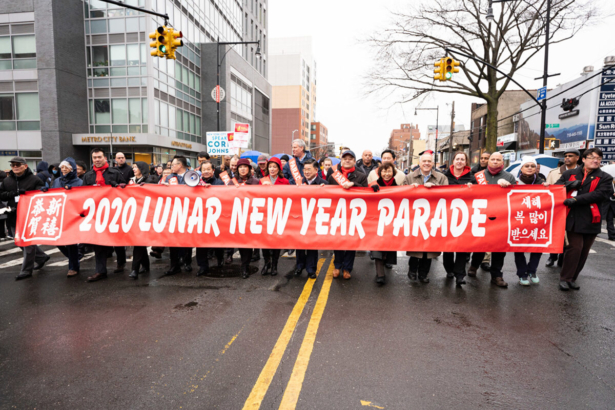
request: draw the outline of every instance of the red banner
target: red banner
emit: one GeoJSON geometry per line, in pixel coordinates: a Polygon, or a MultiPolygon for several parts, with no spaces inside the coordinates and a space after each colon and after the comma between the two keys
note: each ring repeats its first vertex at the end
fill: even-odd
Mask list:
{"type": "Polygon", "coordinates": [[[186,186],[132,185],[124,188],[98,187],[81,187],[70,190],[56,189],[43,193],[34,191],[22,196],[19,203],[16,242],[20,247],[35,244],[65,245],[79,243],[124,246],[162,246],[236,248],[241,247],[298,249],[424,251],[561,252],[563,248],[566,212],[563,204],[565,193],[563,186],[502,188],[496,185],[483,186],[403,187],[383,187],[377,194],[369,188],[354,188],[347,190],[337,186],[299,186],[295,188],[276,186],[186,186]]]}

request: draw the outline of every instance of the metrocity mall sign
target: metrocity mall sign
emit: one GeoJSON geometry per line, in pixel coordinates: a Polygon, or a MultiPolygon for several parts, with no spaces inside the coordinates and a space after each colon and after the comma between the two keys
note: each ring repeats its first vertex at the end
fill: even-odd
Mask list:
{"type": "Polygon", "coordinates": [[[86,145],[90,146],[95,145],[133,145],[154,146],[175,149],[184,149],[196,151],[205,151],[205,145],[197,143],[173,139],[169,137],[162,136],[155,134],[110,135],[81,134],[72,134],[73,145],[86,145]]]}

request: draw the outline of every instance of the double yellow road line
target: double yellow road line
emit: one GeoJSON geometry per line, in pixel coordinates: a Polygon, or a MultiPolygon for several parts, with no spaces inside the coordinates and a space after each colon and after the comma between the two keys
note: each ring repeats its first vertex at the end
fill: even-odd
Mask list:
{"type": "MultiPolygon", "coordinates": [[[[310,359],[319,325],[327,303],[332,281],[333,261],[332,259],[327,270],[326,276],[313,311],[289,381],[280,404],[280,409],[294,409],[297,403],[310,359]]],[[[271,354],[249,396],[244,405],[243,409],[259,409],[262,402],[274,377],[306,304],[310,297],[316,279],[308,279],[301,294],[290,315],[275,345],[271,354]]],[[[321,272],[325,259],[319,259],[317,266],[317,272],[321,272]]]]}

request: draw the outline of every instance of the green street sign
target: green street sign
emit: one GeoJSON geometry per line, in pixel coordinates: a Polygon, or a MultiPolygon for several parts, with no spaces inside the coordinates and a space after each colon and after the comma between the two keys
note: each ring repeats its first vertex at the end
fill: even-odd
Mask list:
{"type": "Polygon", "coordinates": [[[558,123],[556,124],[547,124],[546,123],[545,128],[559,128],[560,124],[558,123]]]}

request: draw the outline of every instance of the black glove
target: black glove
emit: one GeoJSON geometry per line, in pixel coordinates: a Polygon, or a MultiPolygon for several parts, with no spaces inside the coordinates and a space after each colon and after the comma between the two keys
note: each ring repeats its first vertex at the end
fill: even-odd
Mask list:
{"type": "Polygon", "coordinates": [[[380,189],[379,185],[375,184],[373,185],[371,185],[372,190],[375,192],[379,192],[380,190],[380,189]]]}
{"type": "Polygon", "coordinates": [[[581,187],[582,181],[574,180],[576,181],[570,181],[566,183],[566,189],[569,190],[577,190],[581,187]]]}
{"type": "Polygon", "coordinates": [[[119,185],[115,182],[113,181],[112,180],[109,184],[110,186],[115,188],[116,187],[119,185]]]}
{"type": "Polygon", "coordinates": [[[73,188],[69,185],[65,185],[64,188],[65,190],[69,190],[73,188]]]}
{"type": "MultiPolygon", "coordinates": [[[[576,199],[574,198],[569,198],[565,200],[564,203],[565,206],[572,207],[576,205],[576,199]]],[[[575,181],[578,182],[580,181],[575,181]]]]}
{"type": "Polygon", "coordinates": [[[137,185],[141,186],[144,186],[145,184],[145,182],[142,182],[137,185]]]}
{"type": "Polygon", "coordinates": [[[19,194],[18,193],[17,191],[5,191],[1,193],[0,194],[0,200],[5,201],[9,201],[7,200],[12,199],[19,194]]]}
{"type": "Polygon", "coordinates": [[[124,188],[125,188],[127,184],[123,183],[118,184],[119,187],[123,189],[124,188]]]}
{"type": "MultiPolygon", "coordinates": [[[[39,190],[42,192],[46,192],[50,189],[47,187],[43,187],[39,190]]],[[[26,192],[24,190],[22,194],[22,190],[20,190],[20,195],[22,195],[26,192]]]]}

